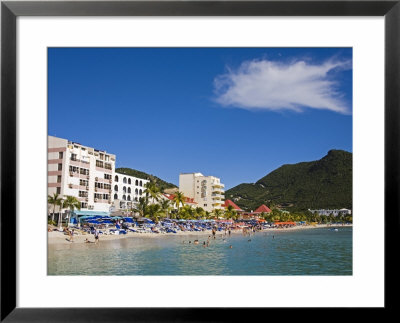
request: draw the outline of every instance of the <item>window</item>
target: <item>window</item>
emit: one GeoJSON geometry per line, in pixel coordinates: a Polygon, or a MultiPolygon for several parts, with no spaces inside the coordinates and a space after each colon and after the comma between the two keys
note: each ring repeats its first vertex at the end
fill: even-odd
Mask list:
{"type": "Polygon", "coordinates": [[[88,192],[86,191],[79,191],[79,197],[88,197],[88,192]]]}
{"type": "Polygon", "coordinates": [[[104,174],[104,178],[109,180],[112,179],[112,175],[108,174],[104,174]]]}
{"type": "Polygon", "coordinates": [[[87,203],[83,202],[81,202],[81,208],[87,208],[87,203]]]}
{"type": "Polygon", "coordinates": [[[58,187],[57,186],[56,191],[57,194],[61,194],[61,189],[62,188],[58,187]]]}
{"type": "Polygon", "coordinates": [[[128,187],[128,193],[131,193],[131,189],[132,188],[128,187]]]}
{"type": "Polygon", "coordinates": [[[81,168],[80,169],[80,174],[85,175],[89,175],[89,169],[81,168]]]}
{"type": "Polygon", "coordinates": [[[59,159],[63,159],[63,152],[59,152],[59,159]]]}
{"type": "Polygon", "coordinates": [[[96,167],[103,168],[104,166],[102,165],[104,165],[102,161],[98,160],[96,160],[96,167]]]}
{"type": "Polygon", "coordinates": [[[207,207],[207,204],[204,204],[204,207],[207,207]]]}
{"type": "Polygon", "coordinates": [[[139,190],[139,195],[142,195],[142,190],[139,190]]]}
{"type": "Polygon", "coordinates": [[[140,181],[139,184],[139,186],[142,186],[142,181],[140,181]]]}
{"type": "Polygon", "coordinates": [[[62,164],[58,164],[58,171],[61,171],[62,169],[62,164]]]}
{"type": "Polygon", "coordinates": [[[118,199],[118,195],[116,194],[114,194],[114,199],[117,200],[118,199]]]}
{"type": "Polygon", "coordinates": [[[80,185],[83,186],[88,186],[89,184],[90,183],[86,180],[80,179],[80,185]]]}
{"type": "Polygon", "coordinates": [[[111,164],[107,163],[105,163],[104,168],[109,170],[113,169],[112,168],[111,164]]]}
{"type": "Polygon", "coordinates": [[[117,175],[116,175],[114,180],[116,181],[114,182],[118,182],[118,180],[119,180],[117,175]]]}
{"type": "Polygon", "coordinates": [[[58,175],[57,178],[57,183],[61,183],[61,175],[58,175]]]}
{"type": "Polygon", "coordinates": [[[104,189],[111,190],[111,185],[109,184],[104,183],[104,189]]]}
{"type": "Polygon", "coordinates": [[[77,161],[77,154],[71,153],[71,160],[73,161],[77,161]]]}
{"type": "Polygon", "coordinates": [[[125,176],[123,179],[123,183],[126,184],[127,182],[127,180],[125,176]]]}
{"type": "Polygon", "coordinates": [[[138,186],[138,180],[136,180],[135,183],[136,186],[138,186]]]}
{"type": "Polygon", "coordinates": [[[131,184],[131,179],[129,177],[128,182],[128,184],[131,184]]]}
{"type": "Polygon", "coordinates": [[[103,194],[103,196],[102,196],[104,200],[108,200],[109,196],[108,194],[103,194]]]}
{"type": "Polygon", "coordinates": [[[131,201],[131,198],[128,194],[127,200],[128,198],[128,201],[131,201]]]}
{"type": "Polygon", "coordinates": [[[114,188],[115,191],[118,191],[118,185],[115,185],[114,188]]]}
{"type": "Polygon", "coordinates": [[[125,200],[126,200],[126,195],[123,195],[122,199],[125,200]]]}
{"type": "Polygon", "coordinates": [[[135,193],[137,196],[138,192],[138,189],[135,189],[135,193]]]}

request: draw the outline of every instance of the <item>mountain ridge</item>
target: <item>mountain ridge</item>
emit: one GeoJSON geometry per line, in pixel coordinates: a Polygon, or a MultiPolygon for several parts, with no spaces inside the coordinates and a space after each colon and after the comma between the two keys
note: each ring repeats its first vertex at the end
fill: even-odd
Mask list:
{"type": "Polygon", "coordinates": [[[225,198],[233,200],[238,206],[248,211],[253,210],[262,204],[265,204],[291,210],[303,210],[321,208],[352,208],[352,153],[342,150],[331,149],[325,156],[318,160],[293,164],[285,164],[272,171],[254,183],[242,183],[230,189],[225,192],[225,198]]]}

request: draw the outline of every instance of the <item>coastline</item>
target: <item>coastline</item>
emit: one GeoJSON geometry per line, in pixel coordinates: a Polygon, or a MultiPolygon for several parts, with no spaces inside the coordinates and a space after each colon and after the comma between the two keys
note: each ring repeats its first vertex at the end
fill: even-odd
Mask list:
{"type": "MultiPolygon", "coordinates": [[[[211,229],[206,231],[188,231],[173,233],[136,233],[130,232],[126,234],[118,235],[100,235],[99,239],[99,243],[106,241],[119,240],[123,239],[148,238],[152,239],[173,236],[197,236],[212,235],[211,229]]],[[[85,239],[88,239],[93,245],[95,240],[93,234],[83,234],[79,233],[73,236],[73,242],[69,241],[70,237],[62,232],[57,231],[48,232],[48,246],[76,244],[85,244],[85,239]]],[[[352,227],[352,224],[329,225],[325,224],[320,224],[316,225],[304,225],[285,228],[269,228],[257,232],[282,232],[296,230],[300,230],[320,228],[329,228],[352,227]]],[[[242,229],[231,231],[232,235],[242,234],[242,229]]],[[[218,237],[225,233],[221,231],[216,233],[218,237]]]]}

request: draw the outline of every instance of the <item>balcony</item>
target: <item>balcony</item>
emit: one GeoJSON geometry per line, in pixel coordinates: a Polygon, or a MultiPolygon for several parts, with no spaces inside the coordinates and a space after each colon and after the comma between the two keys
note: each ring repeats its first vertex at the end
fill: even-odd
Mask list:
{"type": "Polygon", "coordinates": [[[224,188],[225,187],[224,184],[220,183],[212,183],[212,187],[220,188],[224,188]]]}

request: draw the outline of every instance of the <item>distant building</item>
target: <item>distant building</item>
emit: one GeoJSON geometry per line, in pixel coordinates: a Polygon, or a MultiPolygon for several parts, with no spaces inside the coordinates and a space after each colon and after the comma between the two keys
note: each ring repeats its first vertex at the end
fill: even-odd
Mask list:
{"type": "Polygon", "coordinates": [[[139,199],[141,197],[145,195],[145,185],[150,181],[145,179],[135,177],[121,173],[115,171],[113,186],[113,197],[112,195],[114,210],[127,209],[131,209],[139,199]]]}
{"type": "Polygon", "coordinates": [[[352,213],[352,211],[348,209],[343,208],[341,209],[323,209],[313,210],[309,209],[309,211],[313,213],[317,213],[318,215],[322,215],[327,216],[331,215],[331,214],[336,217],[336,216],[343,215],[351,215],[352,213]]]}
{"type": "Polygon", "coordinates": [[[225,200],[224,205],[223,203],[222,207],[227,208],[228,206],[232,206],[233,207],[235,211],[239,213],[244,212],[244,210],[243,210],[232,201],[230,200],[225,200]]]}
{"type": "Polygon", "coordinates": [[[216,209],[223,209],[224,199],[224,184],[221,183],[219,178],[212,176],[205,176],[201,173],[182,173],[179,177],[179,190],[186,196],[194,199],[195,202],[197,202],[198,206],[201,207],[207,211],[211,212],[216,209]]]}
{"type": "MultiPolygon", "coordinates": [[[[176,194],[173,194],[163,193],[161,196],[162,199],[166,199],[170,201],[171,202],[171,206],[176,210],[177,210],[177,206],[174,201],[175,195],[176,194]]],[[[181,207],[187,205],[193,207],[198,207],[198,203],[196,202],[195,202],[194,198],[186,197],[185,196],[185,200],[183,204],[182,203],[178,206],[181,207]]]]}
{"type": "Polygon", "coordinates": [[[260,206],[252,213],[256,215],[263,213],[270,213],[272,212],[270,208],[269,208],[264,204],[260,206]]]}
{"type": "Polygon", "coordinates": [[[48,194],[52,195],[57,192],[62,197],[69,195],[77,198],[81,202],[81,211],[90,210],[104,212],[109,212],[112,202],[112,190],[113,178],[115,171],[115,166],[116,156],[105,151],[99,150],[64,139],[52,136],[48,136],[48,194]]]}

